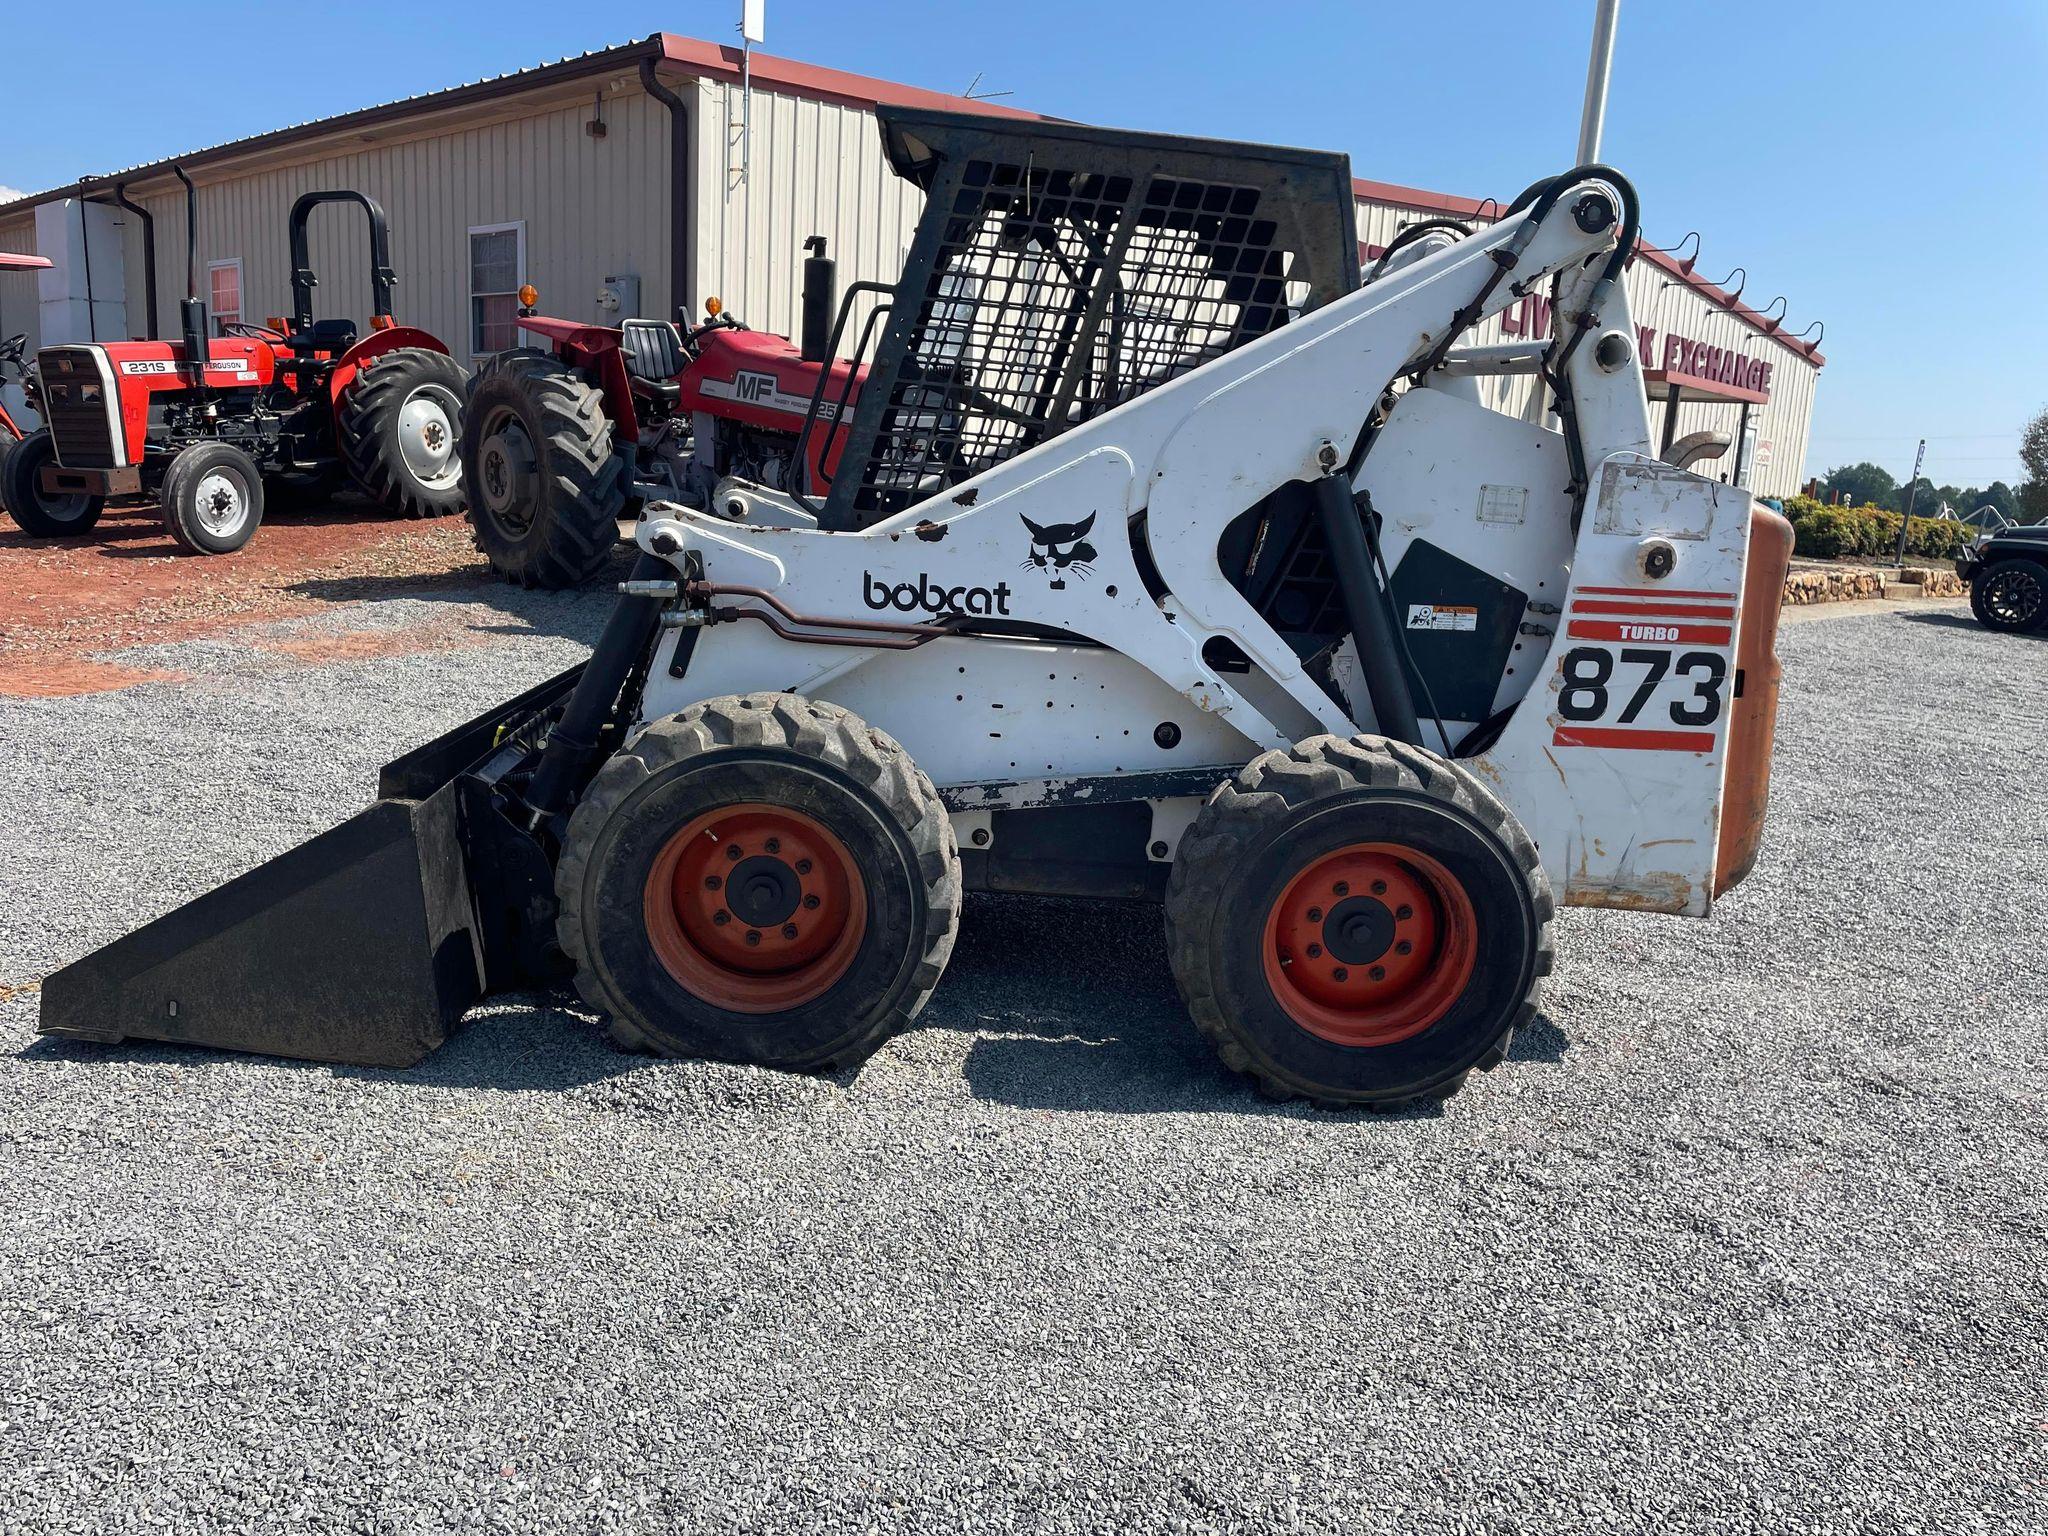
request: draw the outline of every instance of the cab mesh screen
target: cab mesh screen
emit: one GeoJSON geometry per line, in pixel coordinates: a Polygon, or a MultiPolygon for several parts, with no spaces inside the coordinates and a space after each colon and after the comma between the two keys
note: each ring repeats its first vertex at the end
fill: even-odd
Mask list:
{"type": "Polygon", "coordinates": [[[1357,280],[1347,178],[1316,175],[1340,157],[1311,156],[1307,167],[1223,153],[1233,147],[1066,128],[1051,136],[974,124],[951,143],[921,124],[920,147],[941,141],[928,162],[928,202],[855,414],[830,500],[854,523],[867,523],[959,482],[1205,363],[1343,292],[1357,280]],[[1340,209],[1304,196],[1304,179],[1320,191],[1341,185],[1340,209]]]}

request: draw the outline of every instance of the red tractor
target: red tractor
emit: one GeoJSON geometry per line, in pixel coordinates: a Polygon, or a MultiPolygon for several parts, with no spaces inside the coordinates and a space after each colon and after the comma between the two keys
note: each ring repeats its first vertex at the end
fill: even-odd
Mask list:
{"type": "Polygon", "coordinates": [[[614,328],[537,316],[533,289],[522,290],[521,328],[549,340],[551,349],[521,348],[486,360],[470,385],[462,449],[464,488],[478,545],[501,575],[526,587],[570,587],[589,580],[607,563],[618,538],[618,520],[657,500],[720,511],[733,496],[781,493],[796,512],[826,493],[866,369],[833,357],[855,298],[865,291],[888,295],[886,284],[856,284],[833,324],[834,267],[822,236],[806,241],[802,344],[744,327],[710,300],[702,324],[633,318],[614,328]],[[749,482],[744,492],[721,493],[728,476],[749,482]]]}
{"type": "Polygon", "coordinates": [[[393,323],[388,223],[379,203],[358,191],[308,192],[293,205],[289,226],[294,314],[265,326],[233,322],[211,337],[206,306],[192,287],[197,245],[188,240],[188,295],[181,304],[182,340],[49,345],[38,352],[39,406],[47,426],[24,437],[0,467],[0,501],[27,533],[48,536],[80,534],[94,525],[109,497],[155,497],[171,535],[188,551],[222,555],[245,545],[262,521],[267,483],[272,489],[326,491],[348,476],[389,511],[415,518],[453,513],[462,503],[458,446],[467,373],[432,334],[393,323]],[[306,222],[324,203],[355,203],[369,218],[373,312],[364,335],[350,319],[314,319],[306,222]]]}

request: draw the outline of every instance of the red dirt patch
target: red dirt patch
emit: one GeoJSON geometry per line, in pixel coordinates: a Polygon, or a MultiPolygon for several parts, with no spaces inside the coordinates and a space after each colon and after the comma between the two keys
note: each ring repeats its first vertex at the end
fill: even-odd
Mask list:
{"type": "MultiPolygon", "coordinates": [[[[0,695],[53,696],[131,686],[173,675],[89,661],[88,656],[138,645],[187,639],[254,621],[308,614],[361,597],[381,585],[417,586],[489,580],[463,519],[396,520],[353,498],[268,518],[246,549],[226,557],[184,555],[167,535],[154,508],[111,508],[94,530],[78,539],[35,539],[0,520],[0,695]]],[[[346,659],[329,644],[306,639],[281,648],[306,660],[346,659]]],[[[394,638],[392,650],[409,648],[394,638]]]]}

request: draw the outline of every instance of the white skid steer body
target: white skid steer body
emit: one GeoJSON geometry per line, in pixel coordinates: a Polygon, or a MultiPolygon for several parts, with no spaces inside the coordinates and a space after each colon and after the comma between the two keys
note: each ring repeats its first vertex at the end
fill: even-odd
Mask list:
{"type": "MultiPolygon", "coordinates": [[[[1529,613],[1483,708],[1438,721],[1422,699],[1423,745],[1446,756],[1485,721],[1512,710],[1491,746],[1463,758],[1527,828],[1563,901],[1704,916],[1712,901],[1752,506],[1748,493],[1655,461],[1626,287],[1596,279],[1616,240],[1612,190],[1590,179],[1556,197],[1533,229],[1511,218],[1472,238],[1435,246],[1351,294],[945,492],[856,533],[734,523],[680,508],[652,508],[637,541],[710,587],[767,594],[740,600],[756,614],[804,615],[804,624],[670,622],[641,699],[644,723],[711,696],[776,691],[838,702],[895,737],[944,794],[966,846],[993,809],[1079,803],[1136,784],[1154,807],[1153,858],[1170,861],[1178,835],[1213,786],[1255,755],[1314,735],[1380,732],[1349,645],[1327,690],[1219,568],[1223,529],[1276,487],[1336,474],[1396,379],[1437,346],[1507,256],[1512,263],[1467,327],[1559,273],[1557,339],[1547,346],[1453,351],[1394,400],[1354,481],[1380,514],[1386,566],[1424,539],[1530,596],[1529,613]],[[1583,444],[1589,487],[1575,505],[1564,434],[1482,406],[1472,376],[1560,364],[1583,444]],[[1079,641],[944,635],[910,649],[871,648],[833,619],[928,624],[963,615],[1045,627],[1079,641]],[[1251,665],[1229,672],[1204,659],[1221,639],[1251,665]]],[[[1409,639],[1475,622],[1459,605],[1414,605],[1396,616],[1409,639]]]]}

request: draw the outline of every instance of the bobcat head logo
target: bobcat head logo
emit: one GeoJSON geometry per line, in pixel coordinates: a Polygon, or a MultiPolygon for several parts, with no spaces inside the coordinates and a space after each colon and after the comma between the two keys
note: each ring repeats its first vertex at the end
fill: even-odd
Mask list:
{"type": "Polygon", "coordinates": [[[1085,539],[1095,523],[1097,514],[1092,514],[1084,520],[1044,527],[1019,514],[1020,518],[1029,533],[1031,542],[1026,564],[1049,572],[1051,590],[1063,590],[1066,585],[1064,573],[1071,571],[1080,576],[1087,576],[1098,551],[1085,539]]]}

